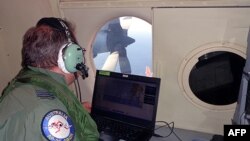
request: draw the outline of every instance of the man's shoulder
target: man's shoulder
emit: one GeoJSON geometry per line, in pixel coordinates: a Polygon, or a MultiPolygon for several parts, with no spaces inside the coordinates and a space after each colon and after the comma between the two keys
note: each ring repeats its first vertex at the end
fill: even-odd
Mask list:
{"type": "Polygon", "coordinates": [[[16,88],[11,91],[4,98],[0,104],[0,115],[1,113],[0,122],[2,119],[2,121],[15,116],[24,117],[24,118],[30,115],[36,115],[37,118],[41,119],[45,114],[46,113],[53,109],[61,109],[66,112],[67,111],[65,107],[53,94],[46,90],[35,86],[27,85],[23,85],[21,86],[16,88]]]}
{"type": "Polygon", "coordinates": [[[16,112],[20,111],[25,110],[26,112],[35,110],[36,109],[44,109],[51,107],[50,105],[52,105],[49,103],[54,103],[56,104],[51,104],[54,106],[59,103],[58,101],[52,93],[47,90],[31,85],[22,85],[20,86],[15,88],[7,94],[4,97],[1,103],[0,104],[0,112],[3,111],[1,112],[5,111],[5,113],[8,113],[8,111],[12,111],[12,112],[16,111],[16,112]]]}
{"type": "Polygon", "coordinates": [[[26,102],[24,101],[35,101],[41,99],[48,99],[52,100],[56,98],[55,97],[52,93],[45,89],[35,86],[28,84],[24,84],[26,85],[22,85],[13,89],[10,93],[11,94],[7,94],[6,97],[11,96],[9,97],[14,96],[16,100],[22,101],[26,102]]]}

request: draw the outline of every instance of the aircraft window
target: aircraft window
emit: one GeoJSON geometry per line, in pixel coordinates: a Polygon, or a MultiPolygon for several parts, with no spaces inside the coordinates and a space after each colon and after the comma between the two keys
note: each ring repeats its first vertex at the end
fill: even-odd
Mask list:
{"type": "Polygon", "coordinates": [[[224,51],[217,51],[215,52],[211,52],[199,57],[198,61],[192,69],[190,73],[189,80],[189,84],[192,91],[195,95],[197,97],[204,102],[211,104],[218,105],[226,105],[231,104],[237,101],[239,90],[243,68],[245,64],[245,59],[240,56],[233,53],[228,52],[224,51]]]}
{"type": "Polygon", "coordinates": [[[125,17],[120,17],[107,22],[98,32],[93,43],[92,49],[93,53],[93,57],[96,69],[102,70],[106,70],[125,73],[129,74],[133,74],[145,76],[152,76],[152,26],[147,22],[141,19],[135,17],[127,16],[123,16],[125,17]]]}

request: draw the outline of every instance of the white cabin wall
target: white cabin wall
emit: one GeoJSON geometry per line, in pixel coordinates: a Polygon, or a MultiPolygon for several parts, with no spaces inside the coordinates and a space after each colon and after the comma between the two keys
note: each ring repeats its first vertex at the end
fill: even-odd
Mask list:
{"type": "MultiPolygon", "coordinates": [[[[223,124],[231,124],[232,115],[235,107],[235,103],[225,107],[230,109],[218,111],[213,109],[212,110],[198,107],[191,102],[187,100],[178,82],[178,72],[181,67],[180,65],[181,59],[185,58],[192,49],[186,50],[184,49],[178,52],[181,49],[172,48],[166,45],[173,43],[180,44],[190,38],[183,37],[181,41],[178,37],[173,36],[179,30],[175,25],[167,26],[169,20],[171,24],[171,19],[166,19],[165,13],[157,17],[157,22],[153,19],[154,11],[151,9],[158,8],[170,8],[183,7],[187,8],[200,7],[206,8],[211,7],[218,7],[223,9],[222,7],[241,7],[249,6],[250,2],[245,0],[212,0],[161,0],[157,1],[143,0],[131,1],[121,0],[117,1],[111,0],[94,1],[82,0],[75,1],[63,0],[60,4],[61,15],[74,22],[76,25],[77,38],[82,46],[87,49],[86,56],[87,64],[90,68],[90,77],[83,81],[81,81],[81,87],[84,100],[91,100],[93,89],[95,68],[92,57],[91,50],[91,44],[95,36],[95,33],[109,20],[121,16],[135,16],[144,19],[153,25],[153,48],[154,76],[162,78],[161,90],[160,91],[159,107],[157,115],[157,120],[163,120],[169,122],[174,121],[177,127],[192,130],[200,131],[215,134],[223,134],[223,124]],[[169,33],[165,29],[169,29],[173,32],[169,33]],[[172,38],[169,40],[165,40],[168,36],[172,38]],[[159,19],[164,19],[162,23],[159,19]],[[174,57],[169,59],[169,55],[174,57]]],[[[245,38],[247,34],[245,30],[248,25],[244,25],[244,32],[240,32],[240,35],[237,35],[237,42],[245,48],[246,45],[245,38]]],[[[194,42],[198,41],[206,44],[207,38],[197,39],[191,34],[186,36],[191,38],[188,42],[194,42]]],[[[219,38],[227,40],[227,37],[235,34],[235,32],[226,33],[224,37],[219,29],[219,38]]],[[[215,38],[210,33],[203,37],[215,38]]],[[[184,28],[192,30],[192,26],[186,27],[184,23],[184,28]]],[[[203,17],[197,10],[193,15],[197,14],[203,17]]],[[[240,55],[244,56],[245,50],[244,48],[240,55]]],[[[204,32],[199,30],[198,32],[204,32]]],[[[192,44],[191,47],[195,47],[192,44]]],[[[199,34],[198,37],[202,35],[199,34]]]]}
{"type": "Polygon", "coordinates": [[[56,8],[52,9],[51,4],[57,2],[51,2],[48,0],[35,0],[37,1],[31,0],[2,0],[0,3],[0,48],[1,54],[0,59],[0,64],[1,68],[0,73],[0,92],[7,84],[17,73],[21,67],[21,58],[22,38],[24,34],[30,27],[35,25],[38,20],[42,17],[47,16],[53,16],[56,8]]]}
{"type": "Polygon", "coordinates": [[[250,12],[250,8],[235,8],[154,8],[154,24],[153,28],[154,36],[154,48],[155,52],[154,63],[157,69],[157,75],[162,78],[158,117],[171,121],[175,121],[175,126],[181,128],[206,132],[217,134],[223,134],[223,129],[225,124],[231,124],[235,108],[236,103],[228,105],[214,105],[203,102],[194,96],[193,92],[187,90],[187,88],[182,88],[182,84],[189,87],[189,84],[185,85],[185,81],[189,81],[189,74],[186,74],[185,70],[182,66],[190,67],[190,70],[195,66],[191,65],[187,65],[190,58],[197,58],[193,60],[198,60],[198,57],[193,57],[198,52],[203,55],[205,51],[210,50],[207,52],[220,51],[228,51],[239,55],[245,58],[245,53],[247,45],[247,38],[250,22],[249,16],[250,12]]]}
{"type": "MultiPolygon", "coordinates": [[[[5,55],[0,55],[0,61],[1,59],[0,63],[1,67],[0,76],[1,81],[0,82],[0,91],[3,86],[4,88],[4,84],[5,86],[8,78],[9,72],[7,70],[9,69],[7,69],[9,65],[8,64],[8,60],[7,62],[6,57],[5,55]]],[[[0,50],[1,54],[2,54],[6,51],[5,50],[3,47],[3,36],[2,32],[3,32],[0,26],[0,50]]]]}

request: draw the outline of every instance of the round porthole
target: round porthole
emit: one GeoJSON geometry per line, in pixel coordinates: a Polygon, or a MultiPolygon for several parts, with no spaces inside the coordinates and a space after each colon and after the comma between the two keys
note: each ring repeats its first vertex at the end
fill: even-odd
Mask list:
{"type": "Polygon", "coordinates": [[[200,107],[212,110],[231,110],[235,108],[235,104],[238,98],[239,89],[240,85],[243,68],[245,64],[245,48],[241,46],[233,44],[227,43],[215,43],[211,44],[205,45],[194,50],[185,58],[181,65],[179,73],[179,84],[183,91],[186,98],[194,104],[200,107]]]}
{"type": "Polygon", "coordinates": [[[145,76],[151,76],[152,74],[151,69],[152,71],[152,25],[146,21],[140,18],[131,16],[124,16],[122,17],[118,17],[109,21],[103,25],[101,29],[97,33],[92,45],[93,60],[96,68],[100,70],[105,70],[124,73],[129,74],[133,74],[145,76]]]}

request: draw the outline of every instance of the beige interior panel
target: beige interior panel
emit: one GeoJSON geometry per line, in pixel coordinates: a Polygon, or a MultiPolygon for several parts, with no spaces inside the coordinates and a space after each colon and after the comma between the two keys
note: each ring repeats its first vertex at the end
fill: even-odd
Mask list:
{"type": "Polygon", "coordinates": [[[37,0],[35,5],[33,0],[25,0],[23,1],[13,0],[11,1],[1,1],[0,8],[0,46],[1,57],[0,64],[1,68],[0,75],[0,91],[4,90],[3,89],[8,83],[18,72],[21,68],[21,58],[22,38],[24,34],[30,27],[35,26],[36,22],[42,17],[53,16],[50,5],[49,1],[37,0]]]}
{"type": "Polygon", "coordinates": [[[187,81],[188,73],[185,69],[191,68],[186,65],[192,65],[196,57],[210,51],[227,51],[235,53],[245,58],[245,52],[247,44],[247,35],[250,23],[249,14],[250,16],[250,8],[155,8],[153,11],[153,32],[154,66],[156,76],[161,77],[162,79],[160,95],[159,107],[157,116],[158,120],[165,120],[169,122],[174,121],[176,126],[176,127],[193,130],[206,132],[216,134],[223,134],[223,124],[231,124],[231,120],[235,109],[235,104],[224,106],[219,106],[209,105],[201,101],[195,103],[192,99],[192,91],[185,91],[184,86],[188,87],[187,81]],[[189,97],[187,97],[187,93],[189,93],[189,97]]]}

